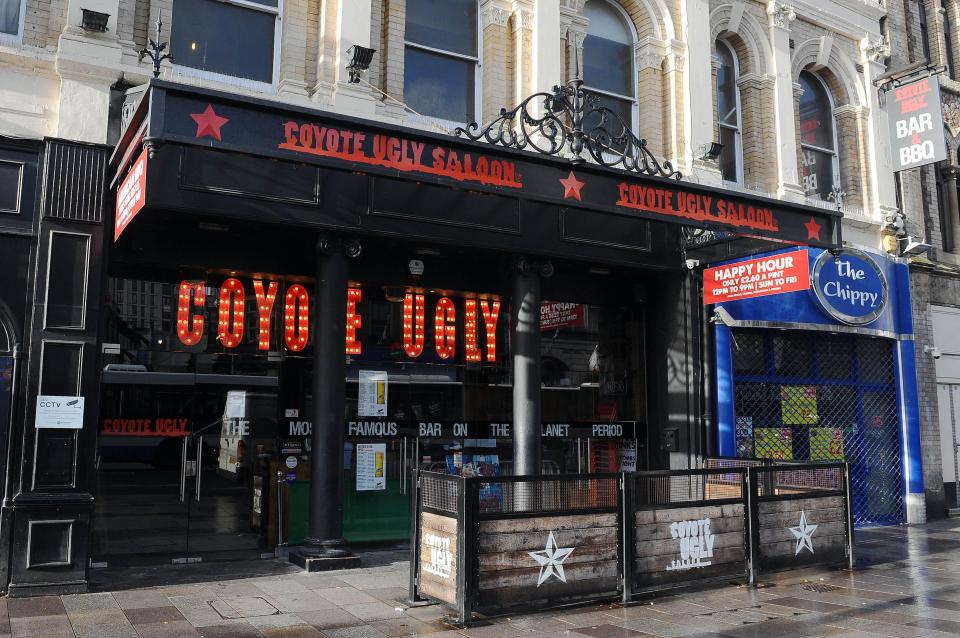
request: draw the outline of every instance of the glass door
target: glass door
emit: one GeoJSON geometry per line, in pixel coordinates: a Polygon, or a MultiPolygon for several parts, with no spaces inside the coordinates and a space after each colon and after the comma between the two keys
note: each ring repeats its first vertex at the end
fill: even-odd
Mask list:
{"type": "Polygon", "coordinates": [[[102,416],[96,454],[97,481],[92,554],[96,561],[107,557],[120,562],[148,557],[183,557],[187,555],[188,506],[187,494],[188,483],[197,473],[195,457],[190,451],[194,404],[192,394],[183,386],[161,385],[108,385],[103,386],[102,416]]]}

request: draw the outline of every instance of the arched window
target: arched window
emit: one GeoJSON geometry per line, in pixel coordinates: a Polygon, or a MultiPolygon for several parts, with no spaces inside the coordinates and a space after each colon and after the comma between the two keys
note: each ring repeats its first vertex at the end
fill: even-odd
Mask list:
{"type": "Polygon", "coordinates": [[[839,167],[832,100],[826,87],[819,78],[804,70],[799,77],[802,93],[799,106],[801,154],[801,169],[804,191],[807,196],[828,200],[835,186],[839,186],[839,167]]]}
{"type": "MultiPolygon", "coordinates": [[[[588,0],[584,9],[584,15],[589,20],[583,51],[584,66],[583,73],[584,86],[593,94],[599,97],[601,104],[619,115],[627,126],[633,129],[636,100],[636,81],[633,62],[634,33],[626,15],[618,6],[607,0],[588,0]]],[[[597,122],[584,122],[585,129],[597,122]]]]}
{"type": "Polygon", "coordinates": [[[407,0],[406,9],[404,73],[404,101],[419,114],[459,123],[475,122],[477,114],[479,53],[477,0],[407,0]]]}
{"type": "Polygon", "coordinates": [[[737,86],[738,70],[736,58],[728,43],[719,39],[715,43],[716,52],[720,62],[717,74],[717,99],[720,142],[723,146],[719,161],[722,176],[725,181],[734,182],[742,182],[742,153],[739,90],[737,86]]]}

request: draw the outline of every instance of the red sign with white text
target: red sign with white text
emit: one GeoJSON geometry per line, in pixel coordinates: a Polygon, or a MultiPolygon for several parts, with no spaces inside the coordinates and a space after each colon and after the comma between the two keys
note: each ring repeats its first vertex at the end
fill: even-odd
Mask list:
{"type": "Polygon", "coordinates": [[[144,150],[133,164],[117,191],[114,242],[118,239],[124,230],[144,205],[146,200],[146,182],[147,150],[144,150]]]}
{"type": "Polygon", "coordinates": [[[568,327],[584,327],[584,305],[568,302],[554,302],[546,301],[541,304],[541,331],[551,330],[568,327]]]}
{"type": "Polygon", "coordinates": [[[704,272],[704,304],[710,304],[782,293],[806,290],[810,287],[809,261],[806,250],[800,250],[708,268],[704,272]]]}

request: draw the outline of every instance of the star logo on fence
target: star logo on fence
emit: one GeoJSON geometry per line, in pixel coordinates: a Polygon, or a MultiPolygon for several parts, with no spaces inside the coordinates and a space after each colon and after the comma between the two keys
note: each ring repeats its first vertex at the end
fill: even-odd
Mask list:
{"type": "Polygon", "coordinates": [[[540,572],[537,585],[538,588],[553,575],[563,583],[567,583],[563,566],[563,562],[571,555],[575,548],[558,548],[553,532],[550,531],[544,550],[534,551],[527,553],[540,565],[540,572]]]}
{"type": "Polygon", "coordinates": [[[797,545],[795,555],[798,555],[804,548],[808,548],[811,554],[815,553],[812,542],[812,536],[819,525],[813,524],[808,524],[805,515],[805,511],[801,511],[799,526],[788,528],[797,540],[797,545]]]}

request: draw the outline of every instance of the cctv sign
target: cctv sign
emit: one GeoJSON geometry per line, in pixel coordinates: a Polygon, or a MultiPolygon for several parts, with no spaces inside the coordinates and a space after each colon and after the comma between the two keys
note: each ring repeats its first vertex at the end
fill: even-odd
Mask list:
{"type": "Polygon", "coordinates": [[[68,396],[39,395],[36,402],[35,423],[36,428],[49,428],[82,429],[84,412],[84,397],[68,396]]]}
{"type": "Polygon", "coordinates": [[[945,160],[947,155],[940,98],[940,86],[937,76],[931,76],[901,86],[888,93],[889,119],[891,126],[891,135],[894,171],[902,171],[945,160]]]}

